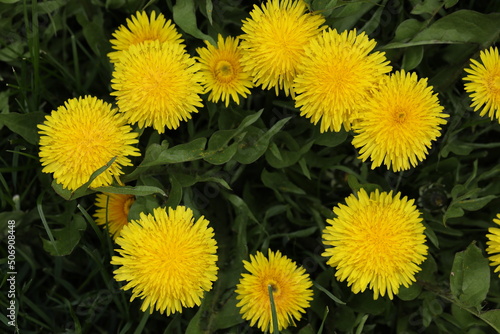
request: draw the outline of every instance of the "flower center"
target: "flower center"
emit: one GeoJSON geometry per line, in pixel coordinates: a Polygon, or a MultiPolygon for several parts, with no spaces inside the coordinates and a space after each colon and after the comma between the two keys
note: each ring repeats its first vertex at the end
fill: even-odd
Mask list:
{"type": "Polygon", "coordinates": [[[271,287],[273,295],[274,299],[275,298],[280,295],[280,291],[281,292],[279,288],[278,281],[277,283],[274,279],[270,279],[267,281],[266,288],[267,290],[270,286],[271,287]]]}
{"type": "Polygon", "coordinates": [[[366,244],[369,249],[374,253],[372,254],[377,254],[376,258],[377,257],[382,256],[387,253],[388,247],[386,237],[387,237],[386,233],[384,233],[383,229],[382,231],[375,229],[374,228],[366,238],[366,244]]]}
{"type": "Polygon", "coordinates": [[[102,133],[101,124],[89,124],[75,131],[73,138],[78,138],[78,140],[71,140],[71,136],[67,140],[67,144],[65,144],[68,153],[75,158],[73,160],[75,164],[80,164],[80,161],[86,161],[92,164],[92,166],[101,165],[105,164],[113,156],[110,152],[111,147],[110,138],[102,133]]]}
{"type": "Polygon", "coordinates": [[[221,60],[216,64],[215,71],[216,76],[218,80],[225,82],[231,81],[233,79],[234,75],[234,71],[233,67],[231,63],[225,60],[221,60]]]}
{"type": "Polygon", "coordinates": [[[395,122],[400,124],[404,123],[407,117],[407,113],[406,110],[400,107],[397,107],[394,112],[393,114],[394,120],[395,122]]]}
{"type": "MultiPolygon", "coordinates": [[[[329,95],[333,94],[334,96],[338,96],[346,94],[351,94],[353,87],[359,80],[354,70],[350,67],[339,66],[338,64],[333,64],[324,74],[324,78],[320,79],[319,82],[324,82],[327,93],[329,95]]],[[[338,102],[345,103],[340,101],[338,102]]]]}

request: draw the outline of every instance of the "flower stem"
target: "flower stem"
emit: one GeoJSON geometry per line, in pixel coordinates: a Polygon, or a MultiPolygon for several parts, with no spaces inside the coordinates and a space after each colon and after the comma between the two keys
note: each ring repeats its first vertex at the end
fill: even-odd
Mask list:
{"type": "Polygon", "coordinates": [[[271,284],[268,285],[268,290],[269,294],[271,307],[272,319],[272,324],[271,333],[275,333],[279,334],[278,323],[278,321],[276,309],[274,301],[273,292],[273,288],[271,284]]]}

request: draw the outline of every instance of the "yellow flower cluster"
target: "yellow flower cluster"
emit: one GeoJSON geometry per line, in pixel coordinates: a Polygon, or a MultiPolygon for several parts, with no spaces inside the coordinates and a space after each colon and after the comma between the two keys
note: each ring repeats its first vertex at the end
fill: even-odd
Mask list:
{"type": "MultiPolygon", "coordinates": [[[[127,21],[127,27],[121,25],[114,34],[111,43],[116,51],[110,53],[109,57],[114,66],[113,78],[111,84],[118,108],[112,108],[111,105],[96,97],[88,96],[70,100],[46,117],[46,121],[40,125],[40,155],[44,173],[53,173],[55,181],[65,188],[73,191],[87,183],[94,172],[112,161],[110,166],[92,181],[90,188],[110,185],[114,178],[120,184],[119,175],[123,173],[120,167],[133,165],[127,156],[140,156],[139,150],[132,146],[138,143],[138,133],[132,131],[131,125],[137,124],[141,127],[153,126],[159,133],[163,133],[165,128],[176,129],[182,120],[186,120],[202,106],[200,95],[203,91],[200,65],[185,50],[181,36],[170,21],[166,21],[163,15],[152,12],[150,17],[144,12],[139,12],[131,19],[127,21]]],[[[115,234],[113,225],[109,231],[115,234]]]]}
{"type": "Polygon", "coordinates": [[[166,127],[170,129],[177,129],[182,121],[186,121],[203,106],[199,95],[203,93],[202,78],[200,71],[200,66],[186,51],[179,34],[170,20],[166,21],[162,13],[157,16],[154,11],[149,18],[145,12],[138,12],[135,17],[127,21],[127,27],[122,26],[113,34],[114,38],[111,42],[115,51],[108,55],[114,64],[113,77],[111,81],[112,95],[116,97],[116,101],[119,108],[131,124],[137,124],[142,128],[151,126],[160,133],[164,132],[166,127]]]}
{"type": "MultiPolygon", "coordinates": [[[[254,5],[249,17],[242,22],[242,36],[224,38],[218,34],[216,44],[196,49],[198,57],[189,55],[174,24],[161,14],[139,12],[116,30],[111,41],[114,51],[108,55],[114,67],[111,84],[118,109],[96,97],[88,96],[68,100],[40,125],[40,156],[44,172],[53,174],[54,180],[68,190],[75,190],[88,182],[96,170],[112,163],[89,184],[92,188],[109,185],[123,173],[121,167],[133,165],[129,157],[139,156],[138,135],[131,126],[152,127],[160,134],[177,128],[203,107],[201,95],[208,92],[208,100],[216,103],[222,101],[227,108],[231,100],[237,104],[249,95],[254,85],[292,97],[301,114],[315,124],[320,123],[320,131],[353,131],[352,143],[363,162],[371,159],[372,169],[383,165],[394,171],[408,170],[424,160],[432,143],[440,136],[441,126],[446,123],[446,114],[428,81],[404,70],[394,72],[383,52],[374,52],[376,41],[355,30],[339,32],[324,26],[325,18],[309,11],[303,0],[269,0],[260,6],[254,5]]],[[[128,214],[136,198],[132,195],[100,194],[97,198],[96,222],[106,227],[120,248],[111,263],[119,267],[114,272],[116,281],[127,281],[123,289],[132,291],[131,300],[139,298],[143,300],[141,309],[169,314],[200,304],[205,292],[211,290],[218,271],[214,231],[204,217],[194,220],[192,211],[185,207],[155,209],[153,214],[141,214],[140,219],[129,221],[128,214]]],[[[323,235],[327,264],[336,268],[335,276],[349,285],[355,294],[372,288],[375,299],[386,294],[392,299],[402,285],[409,287],[427,254],[423,224],[414,202],[401,195],[376,191],[369,194],[361,190],[333,209],[336,218],[328,220],[323,235]]],[[[312,299],[311,281],[305,270],[280,253],[269,250],[267,257],[259,251],[243,263],[246,270],[235,290],[242,317],[265,332],[282,330],[299,320],[312,299]],[[278,329],[273,324],[270,291],[276,308],[278,329]]],[[[480,53],[482,64],[473,59],[465,88],[472,96],[472,108],[500,121],[500,58],[496,47],[480,53]]],[[[490,229],[488,253],[500,253],[500,229],[490,229]]],[[[492,265],[499,265],[499,254],[492,256],[492,265]]],[[[500,215],[494,222],[500,225],[500,215]]]]}
{"type": "MultiPolygon", "coordinates": [[[[116,243],[122,248],[116,250],[119,255],[113,256],[111,263],[120,267],[114,271],[116,281],[126,281],[123,290],[133,289],[131,299],[139,298],[143,300],[141,311],[156,310],[167,315],[181,311],[185,307],[191,307],[201,304],[204,292],[210,291],[217,278],[217,246],[214,236],[214,231],[203,216],[194,222],[193,211],[181,205],[175,209],[156,208],[152,214],[147,215],[142,213],[139,220],[128,221],[127,216],[132,198],[126,195],[103,195],[98,197],[97,205],[101,208],[96,212],[96,218],[102,222],[105,214],[109,216],[109,230],[114,234],[116,243]]],[[[237,297],[243,318],[250,320],[252,327],[256,322],[263,331],[277,331],[272,325],[272,314],[269,290],[271,288],[276,309],[279,331],[293,323],[293,319],[299,320],[312,299],[312,282],[305,270],[280,253],[269,250],[267,259],[261,252],[250,256],[250,262],[243,261],[244,267],[249,273],[243,273],[236,290],[237,297]]]]}
{"type": "MultiPolygon", "coordinates": [[[[161,134],[167,129],[176,129],[202,106],[200,94],[210,92],[208,99],[214,102],[223,101],[227,107],[231,99],[239,105],[241,97],[247,97],[254,84],[253,77],[242,61],[244,49],[239,46],[240,38],[224,37],[219,35],[216,47],[210,44],[197,50],[199,57],[191,57],[186,51],[176,27],[161,14],[139,12],[114,32],[111,42],[114,50],[108,55],[114,67],[111,84],[118,109],[92,95],[70,100],[46,117],[46,121],[40,125],[40,156],[45,173],[53,173],[54,179],[65,188],[73,191],[86,184],[97,169],[108,167],[89,184],[91,188],[110,185],[114,179],[120,184],[121,167],[133,165],[128,156],[139,156],[137,133],[132,131],[131,125],[137,124],[140,128],[151,126],[161,134]]],[[[150,214],[141,213],[139,220],[129,220],[129,212],[136,199],[133,195],[106,193],[97,195],[95,218],[97,224],[104,226],[120,247],[110,263],[118,267],[114,272],[116,281],[125,281],[124,290],[132,290],[131,299],[142,298],[142,311],[155,310],[168,315],[201,304],[204,293],[210,290],[217,278],[217,245],[212,228],[203,216],[194,222],[193,211],[183,206],[173,209],[157,208],[150,214]]],[[[312,298],[311,281],[305,271],[279,252],[269,251],[269,260],[260,252],[243,265],[251,274],[244,273],[237,291],[246,318],[259,319],[258,326],[267,331],[271,326],[270,296],[266,286],[273,288],[279,328],[285,328],[304,313],[312,298]],[[260,297],[248,305],[247,301],[256,284],[264,288],[256,292],[260,297]]],[[[306,8],[301,1],[297,9],[302,15],[306,8]]],[[[311,25],[315,25],[320,17],[315,15],[311,25]]],[[[284,87],[291,87],[289,80],[284,87]]]]}
{"type": "MultiPolygon", "coordinates": [[[[293,97],[301,115],[310,119],[313,124],[320,122],[320,131],[353,130],[352,144],[359,150],[359,158],[363,161],[371,160],[371,167],[375,168],[383,164],[394,171],[407,170],[424,160],[433,141],[438,138],[446,117],[436,95],[425,79],[419,79],[416,74],[400,71],[390,74],[391,68],[383,52],[373,52],[377,42],[354,30],[339,32],[323,26],[324,18],[319,14],[309,13],[305,1],[269,0],[260,7],[256,5],[242,25],[243,34],[235,38],[218,36],[216,44],[197,49],[199,57],[190,57],[175,26],[161,14],[139,12],[116,30],[111,41],[114,51],[108,54],[114,68],[111,85],[118,109],[110,109],[131,125],[137,124],[141,128],[151,126],[162,134],[167,129],[176,129],[203,106],[200,94],[209,93],[208,100],[215,102],[222,100],[227,107],[231,99],[239,105],[241,97],[246,98],[254,85],[267,89],[273,88],[293,97]]],[[[92,182],[91,187],[109,185],[121,172],[120,166],[131,165],[127,156],[135,156],[139,153],[129,145],[138,141],[132,139],[131,128],[117,125],[126,141],[113,142],[95,132],[98,128],[102,134],[116,132],[95,122],[74,122],[73,114],[85,109],[88,119],[97,119],[105,102],[91,97],[68,100],[64,107],[59,108],[40,126],[41,142],[40,156],[46,173],[54,173],[54,178],[65,188],[74,190],[86,183],[94,171],[103,166],[116,156],[116,162],[92,182]],[[102,137],[99,145],[86,145],[85,140],[102,137]],[[66,129],[71,129],[72,135],[65,135],[66,129]],[[89,155],[93,159],[81,159],[89,155]]],[[[468,71],[466,90],[473,93],[473,107],[477,110],[484,105],[482,113],[499,119],[500,90],[497,86],[500,73],[500,62],[497,48],[481,53],[482,65],[475,60],[468,71]]]]}
{"type": "Polygon", "coordinates": [[[372,169],[383,164],[395,171],[406,170],[423,160],[432,141],[440,135],[440,125],[444,124],[446,116],[435,95],[424,79],[418,80],[415,74],[408,74],[403,71],[390,74],[391,68],[383,52],[373,52],[376,42],[363,33],[359,34],[355,30],[340,32],[321,26],[325,20],[320,15],[308,13],[304,1],[283,1],[271,0],[259,7],[255,6],[248,19],[243,22],[242,31],[243,65],[253,76],[256,84],[268,89],[274,87],[277,94],[279,89],[292,96],[301,115],[308,118],[315,124],[321,121],[320,132],[354,129],[353,145],[360,150],[359,158],[364,161],[372,159],[372,169]]]}

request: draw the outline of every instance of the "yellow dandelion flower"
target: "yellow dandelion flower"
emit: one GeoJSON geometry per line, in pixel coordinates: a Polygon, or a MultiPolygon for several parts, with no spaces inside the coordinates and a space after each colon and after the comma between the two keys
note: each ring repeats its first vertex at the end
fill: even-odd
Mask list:
{"type": "Polygon", "coordinates": [[[251,17],[243,21],[242,29],[244,33],[241,37],[241,46],[243,50],[242,63],[246,72],[251,73],[257,86],[261,84],[263,89],[270,89],[274,87],[277,95],[279,90],[283,90],[286,95],[293,94],[292,84],[297,72],[300,59],[304,54],[304,46],[323,29],[321,25],[325,22],[324,16],[308,13],[305,1],[280,0],[269,0],[260,7],[254,4],[254,8],[250,13],[251,17]]]}
{"type": "Polygon", "coordinates": [[[271,307],[268,286],[272,287],[278,322],[278,330],[286,329],[289,325],[294,325],[294,319],[300,320],[302,315],[310,305],[313,293],[311,289],[312,284],[308,274],[304,270],[278,251],[275,253],[269,250],[267,259],[260,251],[254,256],[250,255],[250,262],[243,261],[245,269],[251,274],[243,273],[236,290],[238,302],[237,307],[241,307],[240,312],[244,320],[250,320],[250,326],[257,324],[260,329],[265,332],[275,332],[272,322],[271,307]]]}
{"type": "Polygon", "coordinates": [[[39,154],[43,168],[42,171],[46,173],[53,173],[54,179],[66,189],[74,190],[86,183],[94,172],[108,163],[112,158],[116,157],[115,162],[91,183],[91,187],[105,186],[112,183],[113,178],[122,174],[121,166],[132,166],[131,160],[126,156],[140,156],[139,150],[131,145],[138,143],[137,135],[126,123],[126,119],[107,103],[95,97],[87,96],[68,100],[46,117],[44,123],[38,125],[40,137],[40,150],[39,154]]]}
{"type": "Polygon", "coordinates": [[[406,73],[402,71],[383,78],[378,87],[366,102],[362,116],[354,128],[356,133],[351,143],[357,148],[361,148],[359,158],[365,161],[370,157],[372,161],[372,169],[379,166],[383,163],[394,171],[406,170],[417,165],[419,161],[424,160],[433,140],[440,136],[441,125],[446,123],[445,114],[436,94],[432,92],[432,87],[427,85],[427,79],[418,79],[415,73],[406,73]]]}
{"type": "Polygon", "coordinates": [[[115,91],[110,93],[116,97],[119,110],[125,114],[131,124],[137,123],[142,128],[146,126],[152,126],[160,133],[165,132],[165,126],[169,129],[175,129],[179,127],[181,120],[186,121],[191,118],[191,113],[199,112],[195,107],[203,107],[199,94],[204,93],[201,84],[203,77],[199,71],[201,65],[188,55],[180,44],[174,43],[162,43],[156,41],[131,46],[128,51],[123,53],[113,72],[112,87],[115,91]]]}
{"type": "Polygon", "coordinates": [[[165,312],[167,316],[176,312],[182,312],[182,308],[200,305],[205,291],[211,290],[213,283],[217,278],[217,248],[213,229],[208,226],[209,221],[201,216],[195,223],[192,210],[179,205],[176,209],[155,208],[152,215],[142,213],[137,221],[132,220],[122,229],[120,237],[115,241],[122,248],[116,250],[121,256],[113,256],[111,264],[121,266],[114,271],[116,281],[125,281],[129,282],[121,289],[126,290],[132,289],[131,301],[138,297],[143,300],[141,308],[143,312],[149,309],[152,314],[154,308],[161,313],[165,312]]]}
{"type": "Polygon", "coordinates": [[[227,37],[225,40],[221,35],[218,35],[217,48],[206,41],[207,47],[196,49],[200,57],[197,58],[201,65],[201,72],[204,76],[204,86],[206,90],[210,92],[209,97],[209,101],[217,102],[220,100],[224,101],[227,108],[231,98],[239,105],[239,95],[246,97],[250,92],[249,88],[253,87],[251,76],[243,70],[240,63],[242,54],[238,45],[239,41],[238,38],[227,37]]]}
{"type": "Polygon", "coordinates": [[[355,197],[354,193],[346,199],[346,205],[340,204],[332,210],[337,217],[327,220],[328,225],[323,232],[324,246],[331,246],[322,255],[328,257],[327,264],[337,269],[335,275],[340,282],[346,280],[354,293],[362,292],[368,287],[374,291],[374,299],[387,293],[390,299],[398,292],[401,285],[407,287],[415,281],[414,274],[422,269],[418,266],[425,260],[427,253],[427,247],[425,243],[424,227],[421,222],[420,213],[414,204],[414,200],[408,200],[407,197],[400,198],[400,192],[393,196],[392,191],[388,193],[376,191],[369,194],[362,188],[355,197]]]}
{"type": "MultiPolygon", "coordinates": [[[[495,267],[494,272],[496,273],[500,271],[500,228],[492,228],[494,227],[488,229],[489,234],[486,235],[488,241],[486,242],[487,246],[486,251],[489,255],[490,265],[495,267]]],[[[494,224],[500,225],[500,213],[493,219],[494,224]]],[[[500,278],[500,273],[499,276],[500,278]]]]}
{"type": "Polygon", "coordinates": [[[120,235],[121,230],[128,222],[128,214],[132,205],[135,201],[135,196],[124,194],[98,194],[95,203],[97,209],[94,216],[97,224],[99,225],[108,226],[110,235],[115,239],[120,235]]]}
{"type": "Polygon", "coordinates": [[[488,50],[484,50],[480,52],[481,63],[471,58],[471,68],[466,68],[465,71],[470,74],[463,79],[466,81],[471,81],[465,84],[465,90],[469,93],[472,100],[471,106],[476,111],[482,108],[480,112],[480,116],[488,115],[493,121],[495,117],[500,124],[500,58],[498,48],[492,47],[488,50]]]}
{"type": "Polygon", "coordinates": [[[165,42],[173,42],[179,44],[183,42],[180,35],[177,31],[174,24],[170,20],[166,20],[162,13],[158,14],[154,11],[152,11],[149,18],[145,11],[141,12],[137,11],[136,15],[126,20],[128,26],[122,25],[111,35],[115,38],[110,40],[112,47],[115,51],[108,54],[108,56],[112,64],[118,62],[122,52],[128,50],[131,45],[136,45],[145,42],[153,41],[157,40],[162,43],[165,42]]]}
{"type": "Polygon", "coordinates": [[[370,92],[384,74],[391,71],[391,67],[385,57],[385,53],[377,52],[371,52],[376,45],[375,41],[368,38],[364,32],[357,35],[356,30],[348,31],[339,34],[336,30],[329,29],[312,40],[305,50],[305,55],[298,66],[299,72],[294,83],[295,95],[295,106],[300,109],[301,115],[310,118],[311,122],[316,124],[321,120],[320,132],[331,130],[339,132],[343,124],[345,129],[349,130],[360,109],[361,102],[365,100],[370,92]]]}

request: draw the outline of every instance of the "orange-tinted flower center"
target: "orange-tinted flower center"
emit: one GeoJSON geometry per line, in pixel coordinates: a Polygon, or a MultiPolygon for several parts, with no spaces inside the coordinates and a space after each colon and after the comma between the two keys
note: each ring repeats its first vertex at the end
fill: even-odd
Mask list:
{"type": "Polygon", "coordinates": [[[232,64],[228,61],[225,60],[221,60],[216,64],[215,73],[218,80],[224,82],[228,82],[232,80],[234,76],[234,69],[232,64]]]}
{"type": "Polygon", "coordinates": [[[276,281],[272,279],[269,279],[267,283],[267,287],[271,286],[270,287],[272,288],[273,296],[275,296],[279,295],[280,291],[279,287],[276,281]]]}
{"type": "Polygon", "coordinates": [[[394,111],[394,121],[399,124],[404,123],[407,117],[407,111],[400,107],[397,107],[394,111]]]}

